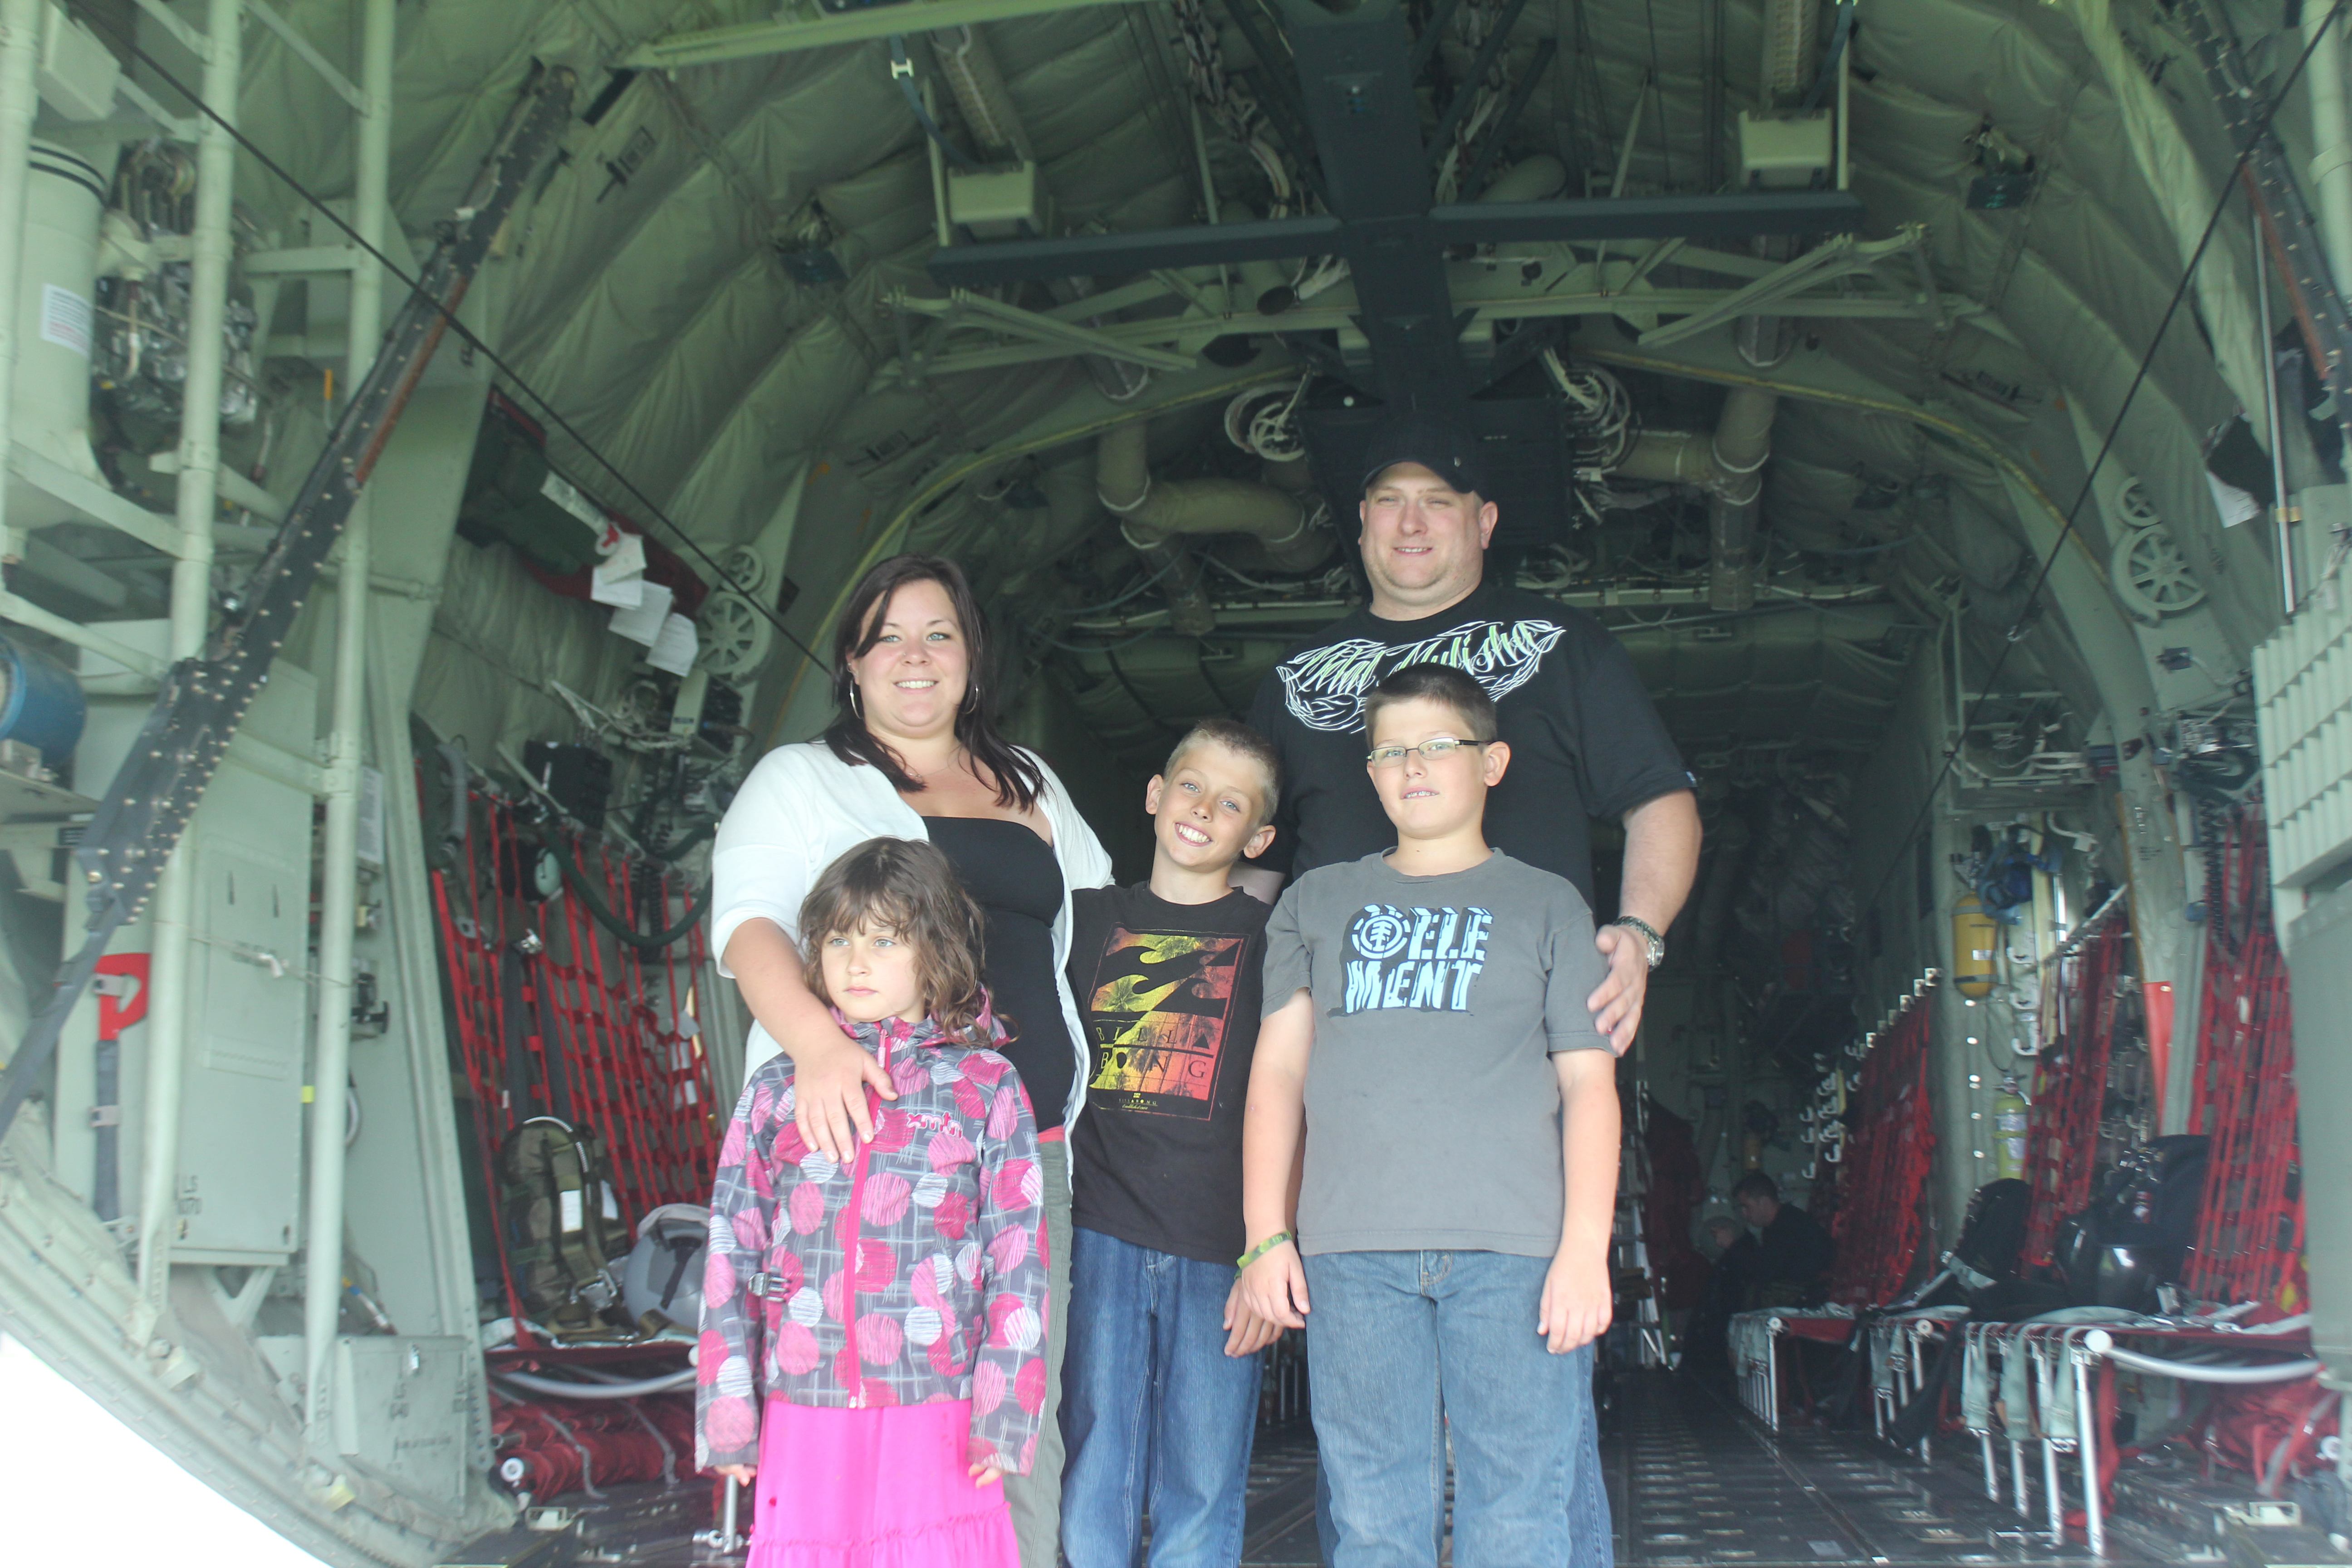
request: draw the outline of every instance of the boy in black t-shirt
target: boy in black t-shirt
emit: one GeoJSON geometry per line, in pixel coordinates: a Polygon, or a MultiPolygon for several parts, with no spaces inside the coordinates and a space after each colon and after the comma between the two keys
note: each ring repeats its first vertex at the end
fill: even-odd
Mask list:
{"type": "Polygon", "coordinates": [[[1279,790],[1278,765],[1268,742],[1243,725],[1213,719],[1186,733],[1146,793],[1156,844],[1149,882],[1075,892],[1068,977],[1092,1047],[1086,1106],[1072,1126],[1074,1241],[1064,1384],[1063,1551],[1071,1568],[1131,1568],[1149,1510],[1153,1568],[1236,1564],[1242,1550],[1247,1472],[1258,1402],[1259,1352],[1280,1331],[1242,1305],[1234,1264],[1244,1245],[1241,1148],[1243,1115],[1257,1033],[1266,905],[1229,885],[1235,864],[1265,849],[1279,790]]]}

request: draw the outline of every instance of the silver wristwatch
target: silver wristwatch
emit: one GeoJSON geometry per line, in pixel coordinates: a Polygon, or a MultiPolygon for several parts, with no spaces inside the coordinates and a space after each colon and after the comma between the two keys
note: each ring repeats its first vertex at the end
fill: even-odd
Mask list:
{"type": "Polygon", "coordinates": [[[1665,945],[1662,935],[1646,922],[1636,917],[1629,915],[1621,915],[1608,923],[1631,930],[1638,933],[1646,942],[1647,967],[1654,971],[1662,963],[1665,954],[1665,945]]]}

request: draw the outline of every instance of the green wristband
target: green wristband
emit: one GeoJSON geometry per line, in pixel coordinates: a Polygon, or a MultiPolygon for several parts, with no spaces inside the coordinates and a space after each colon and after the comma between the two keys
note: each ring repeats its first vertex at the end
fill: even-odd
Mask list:
{"type": "Polygon", "coordinates": [[[1276,1248],[1293,1240],[1292,1233],[1283,1229],[1272,1235],[1242,1255],[1236,1261],[1237,1269],[1245,1269],[1276,1248]]]}

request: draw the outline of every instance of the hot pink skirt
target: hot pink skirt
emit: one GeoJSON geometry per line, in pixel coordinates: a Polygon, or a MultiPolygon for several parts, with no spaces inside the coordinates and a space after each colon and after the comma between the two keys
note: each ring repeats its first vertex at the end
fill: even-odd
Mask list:
{"type": "Polygon", "coordinates": [[[969,1402],[858,1409],[806,1407],[772,1398],[767,1403],[755,1489],[756,1510],[746,1568],[1019,1568],[1019,1552],[1002,1482],[976,1488],[968,1471],[969,1402]]]}

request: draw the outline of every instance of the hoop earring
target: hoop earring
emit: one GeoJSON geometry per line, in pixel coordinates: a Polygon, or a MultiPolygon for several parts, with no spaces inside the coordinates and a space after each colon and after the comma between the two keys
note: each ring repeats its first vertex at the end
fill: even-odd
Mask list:
{"type": "Polygon", "coordinates": [[[849,704],[853,710],[853,714],[863,723],[862,707],[860,703],[858,689],[853,679],[848,685],[849,704]]]}
{"type": "Polygon", "coordinates": [[[981,697],[981,688],[977,682],[969,684],[966,697],[962,704],[963,709],[968,711],[977,711],[981,697]]]}

